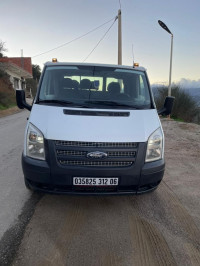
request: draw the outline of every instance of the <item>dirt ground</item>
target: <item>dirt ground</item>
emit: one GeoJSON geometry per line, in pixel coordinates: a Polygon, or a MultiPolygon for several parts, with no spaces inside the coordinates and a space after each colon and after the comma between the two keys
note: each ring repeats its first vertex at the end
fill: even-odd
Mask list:
{"type": "Polygon", "coordinates": [[[200,265],[200,154],[200,125],[182,123],[167,119],[162,121],[166,139],[165,157],[166,161],[166,170],[164,178],[158,189],[151,193],[138,196],[114,196],[100,197],[89,196],[85,197],[46,195],[41,199],[36,208],[34,214],[27,227],[18,253],[13,263],[16,266],[65,266],[96,266],[100,265],[104,266],[115,265],[126,266],[133,265],[137,266],[162,265],[200,265]]]}
{"type": "Polygon", "coordinates": [[[200,229],[200,125],[189,123],[183,123],[165,119],[162,123],[166,138],[165,142],[166,144],[165,148],[166,168],[164,179],[164,181],[173,191],[190,214],[200,229]]]}

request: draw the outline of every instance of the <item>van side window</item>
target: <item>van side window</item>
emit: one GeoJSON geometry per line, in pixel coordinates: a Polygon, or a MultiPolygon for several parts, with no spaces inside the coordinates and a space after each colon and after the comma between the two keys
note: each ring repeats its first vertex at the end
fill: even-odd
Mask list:
{"type": "Polygon", "coordinates": [[[124,91],[124,84],[122,79],[112,78],[113,77],[109,77],[107,78],[106,79],[106,91],[108,91],[109,84],[114,82],[119,84],[120,86],[120,93],[123,93],[124,91]]]}

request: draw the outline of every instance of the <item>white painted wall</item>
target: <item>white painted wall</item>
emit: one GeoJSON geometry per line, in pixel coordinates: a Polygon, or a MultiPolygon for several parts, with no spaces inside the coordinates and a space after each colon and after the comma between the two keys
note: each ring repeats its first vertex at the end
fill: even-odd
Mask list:
{"type": "Polygon", "coordinates": [[[14,78],[18,79],[19,80],[18,85],[18,89],[22,89],[21,86],[21,76],[16,74],[17,73],[10,72],[12,71],[5,69],[7,70],[5,70],[8,75],[10,76],[10,80],[12,84],[14,89],[16,89],[14,85],[14,78]]]}

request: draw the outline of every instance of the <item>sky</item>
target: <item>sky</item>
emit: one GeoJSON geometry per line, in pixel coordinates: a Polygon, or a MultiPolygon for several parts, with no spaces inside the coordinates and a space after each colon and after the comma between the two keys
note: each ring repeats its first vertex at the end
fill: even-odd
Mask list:
{"type": "MultiPolygon", "coordinates": [[[[17,0],[0,0],[0,40],[5,42],[5,46],[8,50],[5,55],[9,57],[16,57],[21,56],[21,49],[23,49],[23,56],[32,57],[32,64],[39,64],[42,68],[44,63],[56,57],[60,62],[82,62],[88,55],[109,28],[118,12],[120,0],[17,0]],[[47,51],[70,41],[88,32],[111,19],[114,19],[97,30],[78,40],[61,48],[37,57],[36,55],[47,51]]],[[[146,68],[151,84],[156,83],[168,83],[169,78],[170,46],[171,39],[170,35],[159,26],[158,20],[162,20],[168,27],[174,36],[172,77],[172,81],[185,83],[200,87],[200,0],[139,0],[121,0],[122,20],[122,61],[123,65],[132,65],[133,60],[146,68]]],[[[118,44],[118,22],[116,21],[110,30],[94,51],[85,62],[113,64],[117,64],[118,44]]]]}

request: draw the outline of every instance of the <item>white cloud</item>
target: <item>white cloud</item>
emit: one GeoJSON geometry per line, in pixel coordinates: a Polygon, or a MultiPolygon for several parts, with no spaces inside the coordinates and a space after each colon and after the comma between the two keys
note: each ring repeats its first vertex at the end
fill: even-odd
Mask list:
{"type": "MultiPolygon", "coordinates": [[[[172,82],[172,86],[174,86],[179,85],[181,88],[186,89],[191,89],[189,88],[193,89],[200,88],[200,79],[196,80],[194,80],[182,78],[182,79],[178,81],[172,82]]],[[[150,84],[155,87],[164,86],[168,86],[168,82],[164,81],[166,82],[157,82],[150,84]]]]}
{"type": "Polygon", "coordinates": [[[200,79],[198,80],[193,80],[182,78],[178,83],[181,87],[185,89],[188,88],[200,88],[200,79]]]}

